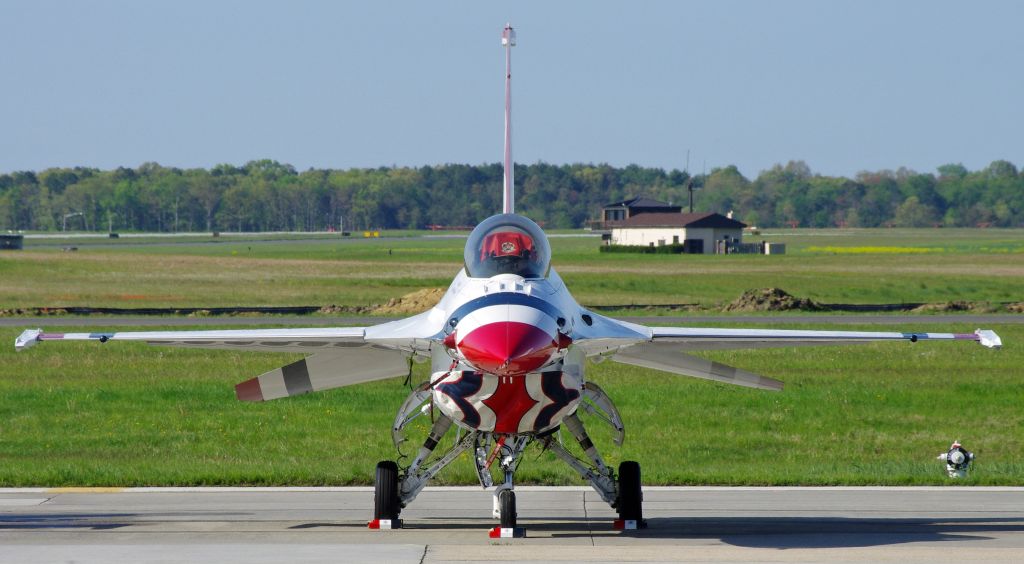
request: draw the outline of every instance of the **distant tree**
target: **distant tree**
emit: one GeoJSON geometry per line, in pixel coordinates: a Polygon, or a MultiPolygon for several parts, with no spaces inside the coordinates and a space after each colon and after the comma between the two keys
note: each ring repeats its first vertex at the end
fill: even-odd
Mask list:
{"type": "Polygon", "coordinates": [[[985,170],[985,172],[989,177],[999,179],[1011,179],[1016,177],[1018,173],[1016,166],[1009,162],[1004,160],[998,160],[992,162],[985,170]]]}
{"type": "Polygon", "coordinates": [[[959,180],[964,178],[968,174],[968,170],[960,163],[948,164],[939,166],[937,170],[939,173],[941,179],[954,179],[959,180]]]}
{"type": "Polygon", "coordinates": [[[901,227],[932,227],[937,221],[937,212],[935,208],[926,204],[921,203],[916,196],[909,196],[896,210],[894,218],[895,225],[901,227]]]}
{"type": "Polygon", "coordinates": [[[843,220],[843,224],[847,227],[854,228],[863,227],[863,223],[859,213],[856,207],[848,209],[843,220]]]}
{"type": "Polygon", "coordinates": [[[62,193],[67,186],[75,184],[79,181],[79,177],[74,171],[67,169],[48,169],[43,171],[39,175],[39,180],[49,191],[52,195],[58,195],[62,193]]]}
{"type": "Polygon", "coordinates": [[[48,231],[53,230],[58,226],[54,216],[51,197],[49,188],[44,184],[40,185],[36,193],[37,200],[34,204],[35,211],[34,216],[34,222],[31,228],[37,230],[48,231]]]}
{"type": "Polygon", "coordinates": [[[750,186],[750,181],[744,177],[734,165],[713,169],[704,181],[704,185],[699,193],[698,208],[694,211],[713,211],[725,213],[737,207],[737,203],[743,196],[750,186]]]}
{"type": "MultiPolygon", "coordinates": [[[[180,170],[149,162],[133,168],[122,167],[107,171],[85,168],[57,168],[0,174],[0,229],[59,229],[63,214],[81,212],[86,229],[111,228],[161,231],[185,229],[223,230],[322,229],[343,223],[346,229],[423,227],[429,224],[472,225],[500,210],[502,173],[500,163],[477,165],[450,164],[415,168],[391,167],[296,172],[293,166],[268,159],[250,161],[242,166],[221,164],[209,169],[180,170]]],[[[690,176],[687,172],[631,165],[619,168],[604,164],[554,165],[542,162],[516,165],[516,210],[552,227],[578,227],[595,218],[604,204],[641,195],[685,206],[688,184],[695,186],[697,211],[736,212],[738,218],[767,227],[783,225],[872,227],[881,225],[1016,226],[1024,225],[1024,175],[1009,161],[997,161],[974,173],[959,164],[942,165],[935,174],[920,174],[906,168],[859,173],[852,179],[814,174],[804,161],[775,165],[749,181],[735,166],[717,167],[708,174],[690,176]]]]}
{"type": "Polygon", "coordinates": [[[206,231],[213,231],[217,229],[214,220],[226,189],[234,184],[234,175],[226,174],[211,175],[202,170],[196,170],[187,175],[188,181],[188,195],[197,202],[203,213],[203,220],[206,231]]]}

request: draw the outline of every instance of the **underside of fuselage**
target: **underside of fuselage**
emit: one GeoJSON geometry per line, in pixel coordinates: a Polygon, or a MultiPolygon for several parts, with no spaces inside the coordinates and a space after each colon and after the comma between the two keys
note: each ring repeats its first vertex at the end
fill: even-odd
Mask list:
{"type": "Polygon", "coordinates": [[[571,350],[559,364],[562,369],[515,375],[495,375],[467,369],[441,372],[412,391],[397,413],[392,430],[392,436],[400,460],[405,458],[410,424],[430,413],[430,429],[411,463],[403,468],[388,460],[378,465],[375,487],[376,498],[374,523],[397,522],[401,509],[413,501],[434,476],[465,453],[469,453],[481,485],[485,488],[494,487],[494,517],[502,520],[502,527],[515,526],[514,475],[528,446],[533,443],[565,463],[593,487],[600,497],[619,512],[621,522],[642,526],[639,498],[639,464],[625,461],[617,473],[606,464],[589,435],[580,414],[585,413],[613,427],[615,442],[621,446],[624,435],[624,426],[618,410],[600,387],[582,380],[582,363],[572,363],[580,354],[571,350]],[[578,447],[575,453],[564,445],[558,429],[566,429],[578,447]],[[444,440],[454,426],[458,431],[451,442],[444,440]],[[500,478],[496,481],[491,473],[500,470],[500,478]]]}
{"type": "Polygon", "coordinates": [[[542,433],[558,426],[567,415],[575,411],[583,395],[582,370],[556,370],[515,375],[496,375],[467,370],[435,374],[433,396],[434,403],[442,413],[467,430],[509,434],[542,433]]]}

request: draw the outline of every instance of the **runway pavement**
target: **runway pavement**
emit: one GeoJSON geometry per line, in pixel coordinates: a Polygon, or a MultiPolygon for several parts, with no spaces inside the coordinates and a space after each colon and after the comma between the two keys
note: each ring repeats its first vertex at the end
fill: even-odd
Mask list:
{"type": "Polygon", "coordinates": [[[372,510],[372,488],[174,488],[93,490],[85,489],[0,489],[0,563],[70,562],[87,563],[130,562],[405,562],[414,563],[524,561],[672,562],[687,561],[718,562],[987,562],[1024,562],[1024,488],[652,488],[645,488],[646,530],[617,533],[610,528],[614,513],[592,490],[581,488],[517,487],[520,524],[527,528],[527,539],[489,539],[491,495],[479,488],[428,488],[403,514],[405,529],[373,532],[365,527],[372,510]]]}

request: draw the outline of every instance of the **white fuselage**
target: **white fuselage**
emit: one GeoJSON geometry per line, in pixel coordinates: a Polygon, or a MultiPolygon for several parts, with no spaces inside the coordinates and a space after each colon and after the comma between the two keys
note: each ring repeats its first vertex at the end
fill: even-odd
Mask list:
{"type": "Polygon", "coordinates": [[[574,325],[580,322],[581,309],[554,272],[544,279],[525,279],[517,275],[503,274],[488,278],[469,278],[463,270],[456,278],[437,308],[445,313],[445,346],[435,350],[432,376],[434,404],[463,428],[504,434],[537,433],[556,427],[565,416],[573,412],[582,398],[584,355],[571,346],[574,325]]]}

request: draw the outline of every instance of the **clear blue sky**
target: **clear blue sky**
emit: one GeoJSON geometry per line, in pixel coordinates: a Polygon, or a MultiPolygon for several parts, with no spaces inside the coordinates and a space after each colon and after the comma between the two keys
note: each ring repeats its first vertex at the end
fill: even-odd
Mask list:
{"type": "Polygon", "coordinates": [[[5,1],[0,6],[0,172],[61,166],[133,167],[147,161],[184,168],[271,158],[305,169],[499,162],[502,150],[503,62],[499,31],[507,20],[517,29],[519,44],[513,52],[514,149],[517,162],[586,162],[682,168],[689,148],[691,170],[734,164],[750,178],[774,164],[802,158],[818,173],[838,175],[903,166],[926,172],[952,161],[976,170],[999,158],[1024,163],[1024,2],[874,1],[425,2],[5,1]]]}

